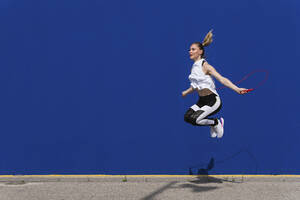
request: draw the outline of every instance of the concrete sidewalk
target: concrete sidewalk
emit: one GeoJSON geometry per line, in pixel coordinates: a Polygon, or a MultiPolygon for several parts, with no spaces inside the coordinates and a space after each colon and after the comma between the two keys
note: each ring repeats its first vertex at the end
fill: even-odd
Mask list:
{"type": "Polygon", "coordinates": [[[212,199],[225,200],[233,200],[237,199],[246,200],[300,200],[300,176],[233,176],[169,176],[165,175],[151,176],[100,176],[95,175],[85,176],[77,176],[49,175],[47,176],[0,176],[0,200],[97,200],[120,200],[131,200],[138,199],[143,200],[166,199],[174,199],[187,200],[202,199],[208,200],[212,199]]]}

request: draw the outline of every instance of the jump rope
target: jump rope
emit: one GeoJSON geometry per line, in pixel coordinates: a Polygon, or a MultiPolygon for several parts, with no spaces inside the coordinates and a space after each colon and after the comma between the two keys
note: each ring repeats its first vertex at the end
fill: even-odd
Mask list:
{"type": "MultiPolygon", "coordinates": [[[[264,79],[259,82],[255,85],[256,86],[249,89],[243,91],[243,93],[247,93],[252,91],[262,86],[267,80],[269,75],[269,71],[264,69],[257,69],[255,70],[254,70],[245,76],[239,81],[234,84],[239,84],[247,79],[251,76],[256,73],[262,72],[265,73],[264,79]]],[[[216,89],[218,90],[226,88],[226,86],[223,86],[218,88],[216,89]]]]}

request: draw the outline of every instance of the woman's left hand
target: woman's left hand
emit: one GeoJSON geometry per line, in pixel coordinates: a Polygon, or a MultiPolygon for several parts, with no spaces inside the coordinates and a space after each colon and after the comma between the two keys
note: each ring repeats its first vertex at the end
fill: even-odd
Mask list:
{"type": "Polygon", "coordinates": [[[244,88],[238,88],[236,91],[237,93],[242,94],[246,94],[248,89],[244,88]]]}

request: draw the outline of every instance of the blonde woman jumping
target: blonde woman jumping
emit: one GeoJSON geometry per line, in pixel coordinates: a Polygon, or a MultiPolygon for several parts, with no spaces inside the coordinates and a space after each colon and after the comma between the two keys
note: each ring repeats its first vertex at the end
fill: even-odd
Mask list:
{"type": "Polygon", "coordinates": [[[189,51],[190,59],[195,60],[191,70],[191,74],[189,76],[190,83],[190,87],[186,90],[181,93],[183,97],[197,90],[199,97],[198,102],[190,107],[187,111],[184,116],[184,120],[189,123],[196,126],[210,126],[210,133],[211,137],[215,138],[216,137],[221,138],[224,133],[224,119],[221,117],[220,119],[214,118],[208,118],[208,117],[217,113],[222,107],[222,103],[218,93],[217,93],[213,78],[212,77],[216,78],[220,82],[224,85],[230,88],[239,94],[245,94],[248,90],[245,88],[239,88],[228,79],[219,74],[214,67],[209,64],[204,58],[204,54],[205,52],[204,47],[208,46],[213,40],[212,39],[213,35],[211,30],[205,37],[202,43],[198,42],[192,43],[189,51]]]}

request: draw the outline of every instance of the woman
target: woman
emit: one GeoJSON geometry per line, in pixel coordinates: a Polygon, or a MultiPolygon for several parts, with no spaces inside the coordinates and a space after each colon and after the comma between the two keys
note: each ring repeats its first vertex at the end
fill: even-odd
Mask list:
{"type": "Polygon", "coordinates": [[[205,37],[202,43],[198,42],[193,43],[190,47],[189,55],[191,59],[195,61],[192,67],[189,77],[191,87],[181,93],[184,98],[188,94],[197,91],[199,98],[198,102],[192,106],[188,109],[184,116],[184,120],[187,122],[197,126],[210,126],[210,131],[211,137],[215,137],[222,138],[224,131],[224,119],[222,118],[219,119],[215,118],[207,118],[207,117],[216,113],[221,109],[222,103],[218,94],[216,90],[214,82],[212,78],[213,76],[224,85],[230,88],[235,91],[239,94],[243,94],[247,93],[247,89],[238,87],[234,84],[228,79],[224,77],[215,70],[204,58],[204,47],[208,46],[212,41],[212,31],[210,31],[205,37]]]}

